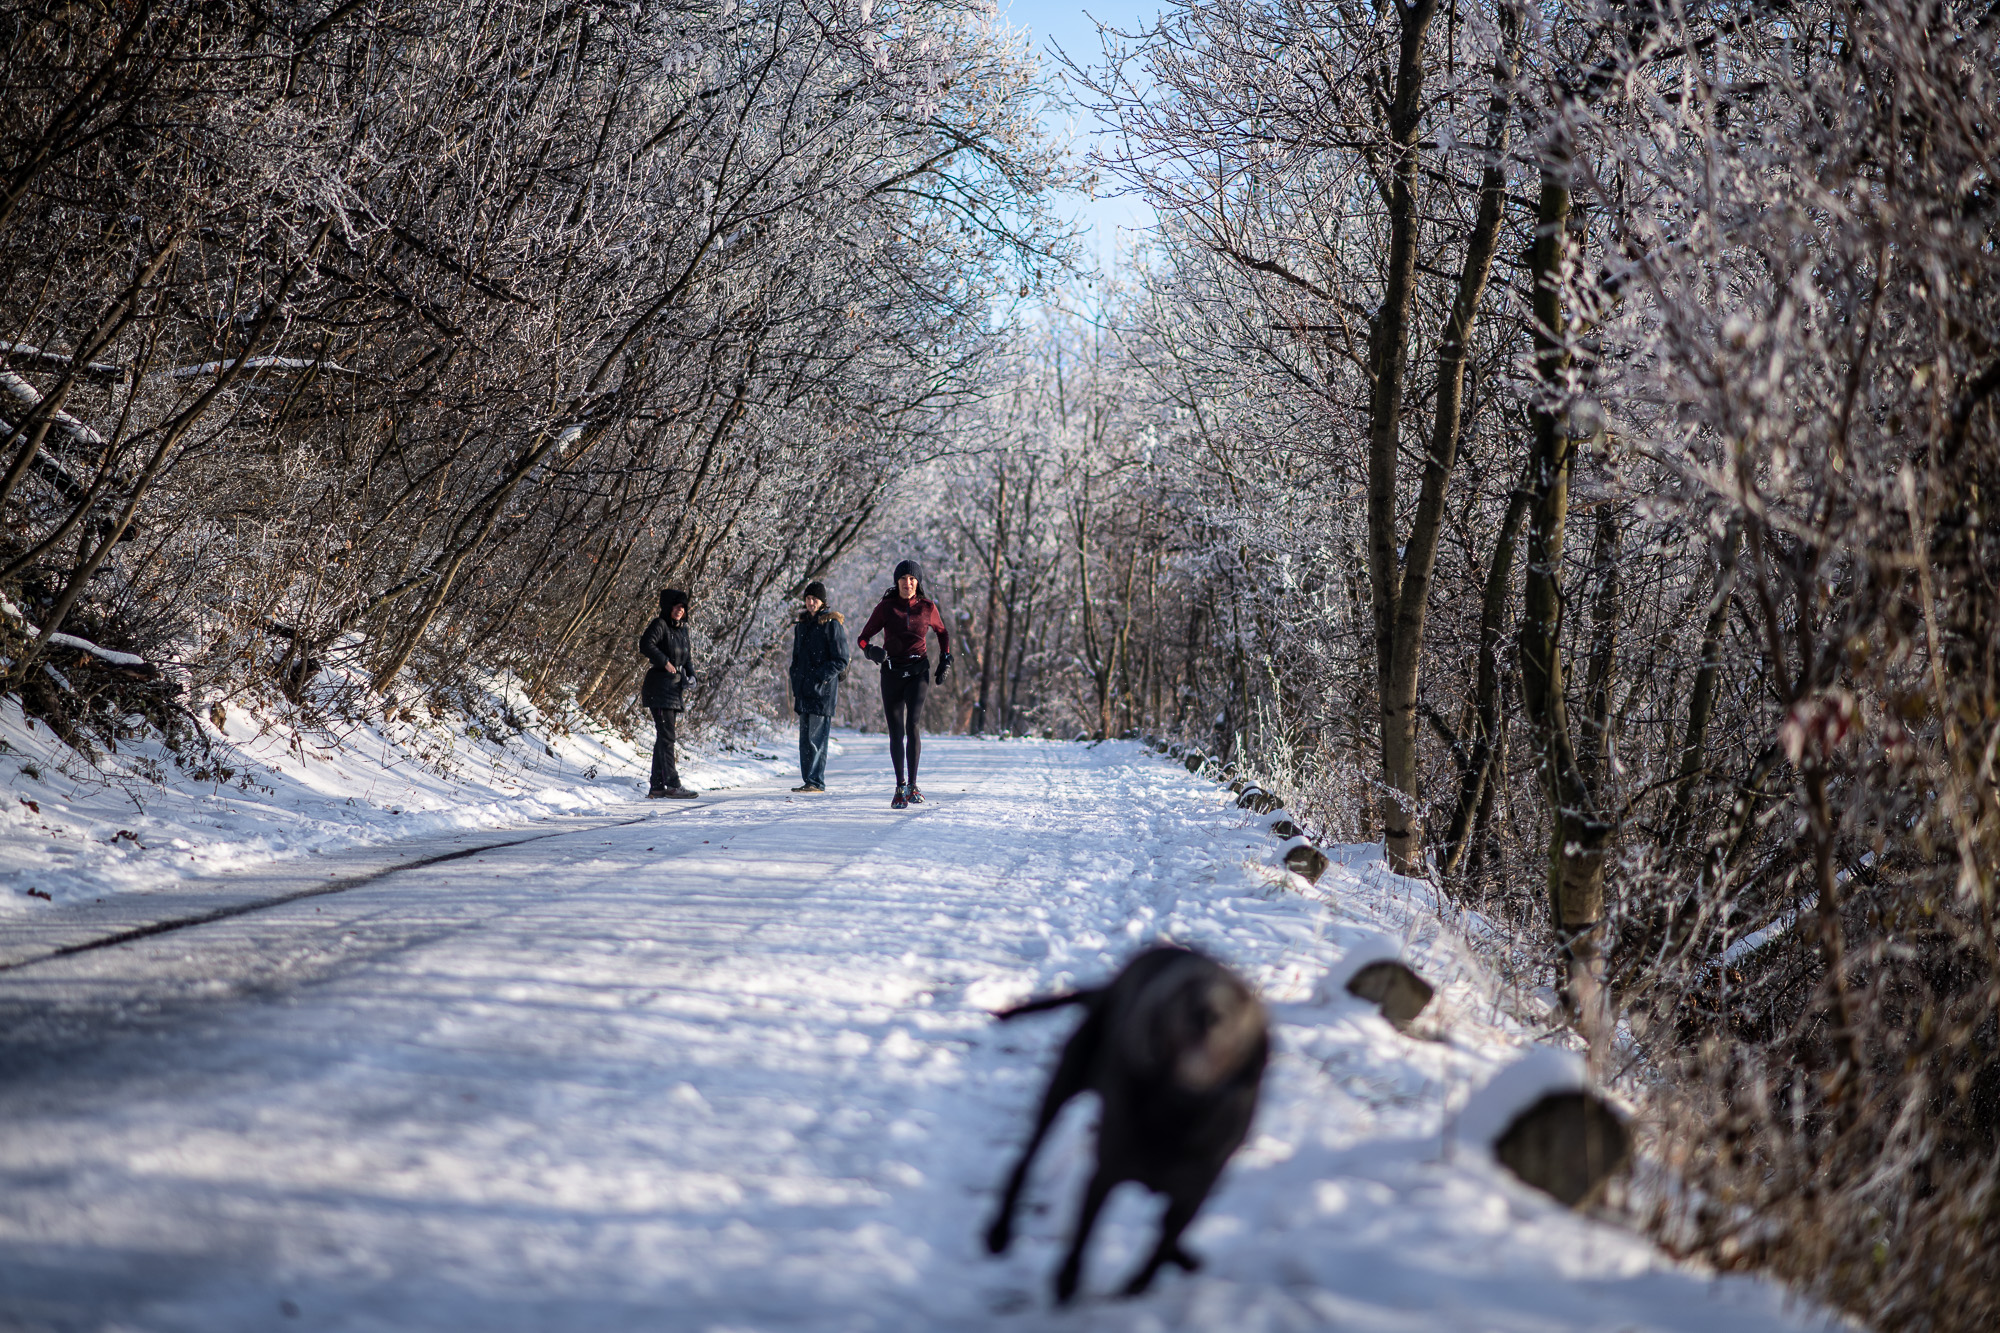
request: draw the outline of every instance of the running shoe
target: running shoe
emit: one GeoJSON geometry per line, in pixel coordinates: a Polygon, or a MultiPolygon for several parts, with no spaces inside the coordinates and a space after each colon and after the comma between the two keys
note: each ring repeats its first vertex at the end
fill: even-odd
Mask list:
{"type": "Polygon", "coordinates": [[[908,807],[907,788],[900,783],[896,788],[891,804],[892,809],[904,809],[908,807]]]}
{"type": "Polygon", "coordinates": [[[917,787],[914,783],[910,783],[907,789],[907,797],[908,803],[913,805],[923,803],[924,799],[917,787]]]}

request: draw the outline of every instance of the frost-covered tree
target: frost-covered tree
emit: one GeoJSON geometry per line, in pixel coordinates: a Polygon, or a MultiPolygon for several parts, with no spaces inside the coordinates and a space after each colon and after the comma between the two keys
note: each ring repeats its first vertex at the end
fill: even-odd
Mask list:
{"type": "Polygon", "coordinates": [[[5,580],[21,597],[36,631],[12,654],[11,685],[39,691],[32,663],[65,624],[177,653],[208,690],[268,677],[297,690],[327,663],[364,669],[383,692],[413,667],[431,675],[465,661],[517,667],[538,688],[606,708],[630,689],[630,626],[662,582],[693,584],[721,677],[780,591],[820,572],[857,537],[892,470],[923,447],[991,342],[994,303],[1061,258],[1065,241],[1040,199],[1060,169],[1031,120],[1039,70],[982,6],[941,1],[850,5],[777,0],[412,9],[386,1],[356,5],[11,6],[0,12],[0,171],[7,404],[5,580]]]}
{"type": "MultiPolygon", "coordinates": [[[[1904,1],[1762,9],[1578,2],[1521,9],[1189,0],[1114,47],[1088,80],[1125,135],[1101,162],[1160,209],[1159,238],[1133,293],[1104,306],[1130,463],[1091,507],[1159,516],[1111,539],[1090,574],[1140,567],[1119,662],[1133,725],[1172,733],[1284,791],[1326,834],[1376,837],[1472,907],[1524,989],[1547,984],[1600,1063],[1648,1105],[1659,1158],[1676,1172],[1652,1224],[1719,1263],[1772,1265],[1886,1328],[1980,1329],[1997,1318],[2000,953],[1994,932],[1996,562],[1987,515],[1997,424],[1994,157],[2000,54],[1984,8],[1904,1]],[[1136,687],[1137,662],[1172,663],[1170,690],[1136,687]]],[[[1094,732],[1094,661],[1079,642],[1065,668],[1072,723],[1094,732]]],[[[1059,594],[1074,616],[1089,604],[1079,564],[1059,594]]]]}

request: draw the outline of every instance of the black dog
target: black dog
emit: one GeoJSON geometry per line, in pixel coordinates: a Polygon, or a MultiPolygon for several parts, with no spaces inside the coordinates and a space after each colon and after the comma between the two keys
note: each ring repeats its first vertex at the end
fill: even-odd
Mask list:
{"type": "Polygon", "coordinates": [[[1025,1003],[995,1015],[1002,1020],[1075,1003],[1087,1014],[1064,1048],[1030,1139],[1011,1175],[986,1240],[990,1252],[1001,1253],[1010,1245],[1014,1213],[1033,1158],[1060,1109],[1077,1093],[1094,1090],[1102,1100],[1095,1173],[1086,1189],[1074,1236],[1054,1286],[1058,1302],[1068,1302],[1078,1287],[1083,1251],[1102,1205],[1115,1184],[1133,1180],[1168,1198],[1155,1251],[1124,1288],[1126,1296],[1143,1292],[1166,1261],[1193,1272],[1199,1264],[1178,1241],[1212,1188],[1226,1161],[1244,1140],[1254,1114],[1269,1048],[1264,1008],[1246,985],[1218,962],[1189,949],[1164,945],[1140,953],[1105,987],[1025,1003]]]}

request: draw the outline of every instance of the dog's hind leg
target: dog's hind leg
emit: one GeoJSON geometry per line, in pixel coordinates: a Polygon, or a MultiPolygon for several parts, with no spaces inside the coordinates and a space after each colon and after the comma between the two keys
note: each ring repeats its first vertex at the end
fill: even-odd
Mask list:
{"type": "Polygon", "coordinates": [[[1093,1010],[1068,1040],[1045,1094],[1031,1136],[1009,1177],[997,1214],[987,1232],[986,1243],[990,1253],[1002,1254],[1011,1243],[1013,1219],[1034,1158],[1058,1114],[1070,1099],[1087,1088],[1090,1069],[1097,1057],[1101,1028],[1100,1016],[1093,1010]]]}
{"type": "Polygon", "coordinates": [[[1079,1285],[1084,1250],[1100,1211],[1115,1183],[1100,1165],[1087,1187],[1069,1250],[1055,1280],[1055,1294],[1058,1304],[1067,1304],[1073,1297],[1079,1285]]]}
{"type": "Polygon", "coordinates": [[[1147,1290],[1163,1263],[1173,1262],[1192,1273],[1200,1264],[1179,1245],[1180,1235],[1192,1220],[1205,1196],[1205,1191],[1190,1198],[1172,1195],[1162,1218],[1160,1235],[1154,1251],[1148,1260],[1133,1276],[1122,1291],[1125,1296],[1135,1296],[1147,1290]]]}

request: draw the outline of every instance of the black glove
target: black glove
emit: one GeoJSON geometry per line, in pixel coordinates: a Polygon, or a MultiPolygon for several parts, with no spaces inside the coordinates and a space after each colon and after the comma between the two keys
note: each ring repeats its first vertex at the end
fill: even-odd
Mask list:
{"type": "Polygon", "coordinates": [[[888,660],[888,654],[886,648],[878,644],[864,645],[864,655],[870,660],[880,664],[886,664],[888,660]]]}
{"type": "Polygon", "coordinates": [[[934,679],[936,683],[942,684],[952,665],[953,659],[951,653],[947,652],[942,654],[936,670],[934,679]]]}

